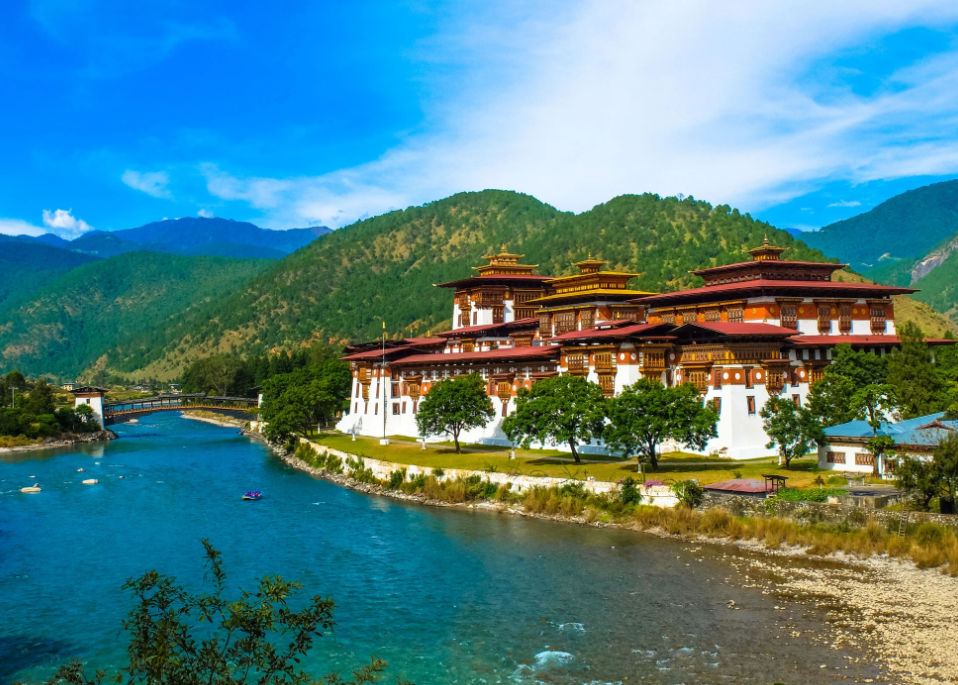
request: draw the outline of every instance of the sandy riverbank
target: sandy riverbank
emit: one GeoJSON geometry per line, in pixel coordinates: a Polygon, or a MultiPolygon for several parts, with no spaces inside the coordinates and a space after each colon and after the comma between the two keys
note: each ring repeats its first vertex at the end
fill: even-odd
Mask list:
{"type": "Polygon", "coordinates": [[[92,433],[72,434],[65,436],[61,436],[54,438],[48,438],[41,442],[26,445],[11,447],[0,447],[0,454],[42,450],[73,446],[79,444],[85,444],[108,441],[119,438],[117,434],[111,430],[104,430],[92,433]]]}
{"type": "Polygon", "coordinates": [[[208,423],[225,427],[244,428],[249,421],[240,419],[226,415],[214,417],[205,416],[193,411],[181,411],[183,417],[189,419],[208,423]]]}
{"type": "MultiPolygon", "coordinates": [[[[865,560],[838,554],[816,557],[799,548],[770,550],[758,542],[719,538],[690,538],[671,535],[660,529],[641,530],[632,522],[588,522],[585,518],[529,513],[519,506],[487,501],[459,504],[444,502],[355,481],[347,476],[319,470],[269,444],[271,450],[292,467],[349,488],[370,494],[439,507],[450,507],[529,517],[593,527],[615,527],[698,544],[730,545],[740,551],[730,554],[731,562],[746,573],[764,593],[775,597],[782,613],[781,628],[793,630],[784,634],[796,637],[792,619],[812,606],[829,609],[829,621],[812,637],[836,650],[846,646],[864,650],[870,661],[879,665],[884,676],[862,682],[923,684],[958,682],[958,620],[958,579],[939,573],[937,569],[919,570],[911,563],[877,556],[865,560]]],[[[840,670],[823,676],[823,683],[845,679],[840,670]]],[[[263,440],[259,434],[248,435],[263,440]]]]}

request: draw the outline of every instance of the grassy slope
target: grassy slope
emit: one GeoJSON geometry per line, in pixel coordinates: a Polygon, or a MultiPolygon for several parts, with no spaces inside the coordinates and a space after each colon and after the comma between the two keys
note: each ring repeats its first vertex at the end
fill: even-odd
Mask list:
{"type": "Polygon", "coordinates": [[[759,244],[767,233],[772,242],[790,247],[791,258],[824,261],[824,256],[779,230],[723,206],[713,208],[706,203],[647,195],[619,197],[577,216],[561,212],[526,195],[501,190],[459,194],[439,201],[363,221],[324,237],[275,264],[240,291],[183,317],[164,348],[151,340],[142,350],[146,374],[160,378],[174,373],[192,357],[214,351],[258,352],[293,347],[314,341],[335,344],[375,337],[384,319],[393,335],[421,334],[444,324],[450,316],[452,292],[432,285],[465,277],[489,250],[506,243],[510,250],[526,254],[525,262],[539,265],[539,273],[550,275],[571,274],[573,262],[593,255],[610,260],[610,268],[644,273],[632,285],[647,290],[677,289],[700,283],[688,270],[742,260],[743,250],[759,244]]]}
{"type": "Polygon", "coordinates": [[[816,232],[803,234],[802,239],[809,245],[850,264],[857,272],[882,266],[884,259],[896,260],[921,257],[943,240],[958,232],[958,180],[933,184],[895,196],[869,211],[846,220],[831,224],[816,232]]]}
{"type": "MultiPolygon", "coordinates": [[[[913,296],[893,296],[896,320],[899,324],[909,321],[918,325],[927,337],[942,337],[947,331],[958,336],[958,325],[953,321],[937,311],[920,299],[924,293],[917,293],[913,296]]],[[[870,279],[843,269],[834,275],[833,280],[842,280],[846,282],[854,282],[873,283],[870,279]]],[[[914,287],[921,288],[921,283],[926,279],[921,279],[914,287]]],[[[936,269],[929,277],[939,270],[936,269]]]]}
{"type": "MultiPolygon", "coordinates": [[[[0,320],[0,351],[5,369],[18,368],[28,374],[48,373],[71,376],[94,363],[105,350],[123,340],[137,337],[162,338],[163,331],[182,315],[215,297],[228,294],[272,263],[266,260],[242,260],[213,257],[184,257],[144,252],[135,252],[80,266],[9,311],[0,320]]],[[[118,355],[132,355],[128,346],[122,344],[116,348],[118,355]]]]}

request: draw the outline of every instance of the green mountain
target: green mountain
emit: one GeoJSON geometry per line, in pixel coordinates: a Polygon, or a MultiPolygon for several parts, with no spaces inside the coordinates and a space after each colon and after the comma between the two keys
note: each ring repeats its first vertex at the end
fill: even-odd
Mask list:
{"type": "Polygon", "coordinates": [[[867,212],[824,227],[818,231],[804,233],[800,238],[808,245],[849,264],[855,270],[875,278],[888,276],[885,272],[869,273],[870,269],[889,268],[900,260],[918,260],[938,245],[958,232],[958,179],[929,185],[895,196],[867,212]]]}
{"type": "Polygon", "coordinates": [[[459,194],[447,199],[366,220],[336,231],[272,265],[236,292],[170,319],[165,327],[126,346],[109,352],[110,368],[162,378],[173,377],[193,357],[216,350],[246,353],[295,348],[306,343],[336,344],[378,336],[384,319],[392,336],[416,335],[449,323],[452,293],[432,285],[461,278],[483,263],[482,256],[505,242],[510,250],[525,253],[525,263],[539,264],[539,272],[550,276],[573,273],[572,263],[592,255],[609,260],[609,268],[643,273],[632,283],[646,290],[672,290],[702,283],[688,270],[742,260],[743,250],[761,243],[766,234],[772,242],[790,247],[789,258],[824,261],[826,257],[783,232],[724,206],[645,194],[622,196],[578,215],[559,211],[525,194],[491,190],[459,194]]]}
{"type": "Polygon", "coordinates": [[[136,252],[81,265],[0,315],[0,353],[3,370],[19,369],[30,374],[49,373],[71,377],[83,369],[96,365],[106,350],[113,349],[111,359],[125,360],[125,340],[142,336],[152,336],[152,332],[173,326],[178,319],[214,299],[226,297],[272,264],[271,260],[235,259],[215,257],[186,257],[146,252],[136,252]]]}
{"type": "Polygon", "coordinates": [[[0,311],[13,306],[33,293],[81,265],[97,261],[97,257],[80,254],[39,242],[23,242],[11,237],[0,235],[0,311]]]}

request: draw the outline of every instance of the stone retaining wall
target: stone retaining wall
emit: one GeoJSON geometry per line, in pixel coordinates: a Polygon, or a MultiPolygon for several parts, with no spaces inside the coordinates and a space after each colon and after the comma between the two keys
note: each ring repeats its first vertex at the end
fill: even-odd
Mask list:
{"type": "MultiPolygon", "coordinates": [[[[865,509],[848,504],[770,500],[745,496],[707,493],[700,508],[706,509],[715,507],[722,508],[736,515],[755,517],[773,515],[777,517],[806,521],[820,521],[834,524],[838,524],[846,521],[854,525],[864,525],[870,520],[876,521],[879,525],[893,529],[901,523],[903,512],[879,509],[875,510],[865,509]],[[765,501],[774,501],[774,511],[766,511],[765,501]]],[[[958,516],[919,512],[906,513],[909,528],[925,522],[958,528],[958,516]]]]}
{"type": "MultiPolygon", "coordinates": [[[[478,475],[484,480],[501,485],[511,483],[511,489],[516,492],[522,492],[534,487],[560,487],[572,482],[580,483],[586,490],[599,494],[609,494],[618,490],[618,484],[604,481],[567,479],[551,477],[522,475],[461,469],[443,468],[443,474],[438,480],[454,480],[478,475]]],[[[390,462],[360,456],[337,450],[300,438],[300,442],[307,443],[318,452],[326,452],[342,459],[345,465],[347,460],[360,459],[366,467],[380,480],[388,480],[393,472],[406,469],[407,479],[420,475],[433,476],[434,467],[428,467],[390,462]]],[[[643,498],[642,503],[662,507],[674,507],[678,502],[669,486],[655,486],[648,488],[638,486],[643,498]]]]}

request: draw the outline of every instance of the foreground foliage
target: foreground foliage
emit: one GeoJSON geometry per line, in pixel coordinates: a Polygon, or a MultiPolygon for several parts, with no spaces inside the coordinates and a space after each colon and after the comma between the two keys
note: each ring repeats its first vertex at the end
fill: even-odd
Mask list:
{"type": "Polygon", "coordinates": [[[88,677],[81,661],[73,661],[59,669],[53,682],[64,681],[72,685],[99,685],[106,682],[152,685],[238,685],[246,683],[261,685],[321,685],[368,684],[379,680],[388,664],[374,657],[370,663],[354,671],[352,679],[342,680],[337,673],[318,678],[300,669],[299,663],[313,648],[315,639],[329,633],[335,625],[333,600],[316,595],[300,610],[291,609],[290,600],[304,586],[277,576],[263,576],[255,591],[241,591],[236,599],[225,598],[226,575],[219,553],[207,540],[203,540],[209,573],[214,587],[214,593],[193,593],[176,584],[174,578],[151,571],[138,578],[128,580],[123,587],[133,595],[136,603],[122,626],[130,635],[127,665],[111,676],[101,670],[88,677]]]}

